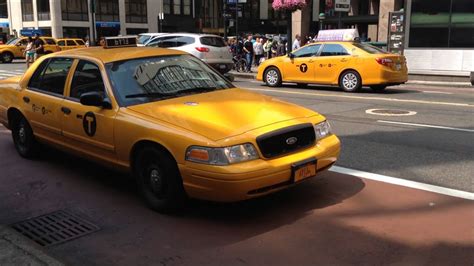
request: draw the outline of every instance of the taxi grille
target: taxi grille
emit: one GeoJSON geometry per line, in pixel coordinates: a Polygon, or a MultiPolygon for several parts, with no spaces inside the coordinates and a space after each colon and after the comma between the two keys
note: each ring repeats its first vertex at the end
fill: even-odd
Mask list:
{"type": "Polygon", "coordinates": [[[315,141],[315,134],[313,125],[308,123],[309,124],[302,124],[285,128],[275,131],[267,133],[256,138],[257,143],[261,152],[265,158],[270,158],[290,153],[310,146],[314,145],[315,141]]]}

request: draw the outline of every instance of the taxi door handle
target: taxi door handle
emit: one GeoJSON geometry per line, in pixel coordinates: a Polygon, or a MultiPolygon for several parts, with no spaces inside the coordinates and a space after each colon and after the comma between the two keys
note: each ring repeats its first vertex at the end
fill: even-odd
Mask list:
{"type": "Polygon", "coordinates": [[[347,62],[349,60],[347,59],[341,59],[341,62],[347,62]]]}
{"type": "Polygon", "coordinates": [[[71,113],[71,109],[70,109],[66,107],[62,107],[61,110],[64,114],[69,115],[71,113]]]}
{"type": "Polygon", "coordinates": [[[25,96],[24,95],[23,100],[25,103],[29,103],[30,102],[30,98],[25,96]]]}
{"type": "Polygon", "coordinates": [[[312,63],[313,63],[313,60],[310,60],[307,62],[312,63]]]}

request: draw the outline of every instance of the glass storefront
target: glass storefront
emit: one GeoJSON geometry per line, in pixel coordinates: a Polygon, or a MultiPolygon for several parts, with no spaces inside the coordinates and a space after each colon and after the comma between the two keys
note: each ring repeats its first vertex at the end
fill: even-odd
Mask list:
{"type": "Polygon", "coordinates": [[[66,21],[88,21],[89,19],[88,6],[88,1],[86,0],[61,0],[62,19],[66,21]]]}
{"type": "Polygon", "coordinates": [[[474,48],[474,5],[473,0],[412,0],[410,23],[409,47],[444,48],[474,48]]]}

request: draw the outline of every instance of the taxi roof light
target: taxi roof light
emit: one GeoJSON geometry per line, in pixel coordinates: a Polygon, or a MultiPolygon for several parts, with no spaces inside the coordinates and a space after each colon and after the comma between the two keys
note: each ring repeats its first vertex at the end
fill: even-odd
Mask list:
{"type": "Polygon", "coordinates": [[[136,47],[137,45],[137,36],[131,35],[129,36],[107,37],[105,39],[104,48],[110,48],[129,47],[136,47]]]}

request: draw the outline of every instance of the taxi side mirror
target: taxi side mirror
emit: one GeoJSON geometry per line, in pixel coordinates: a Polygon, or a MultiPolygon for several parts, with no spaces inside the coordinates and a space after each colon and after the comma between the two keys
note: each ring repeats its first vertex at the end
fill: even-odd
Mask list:
{"type": "Polygon", "coordinates": [[[290,52],[289,54],[288,52],[288,57],[291,59],[295,58],[295,55],[294,54],[290,52]]]}
{"type": "Polygon", "coordinates": [[[80,102],[82,105],[89,106],[94,106],[109,109],[112,107],[109,101],[104,99],[102,95],[98,92],[94,91],[93,92],[89,92],[82,94],[80,98],[80,102]]]}

